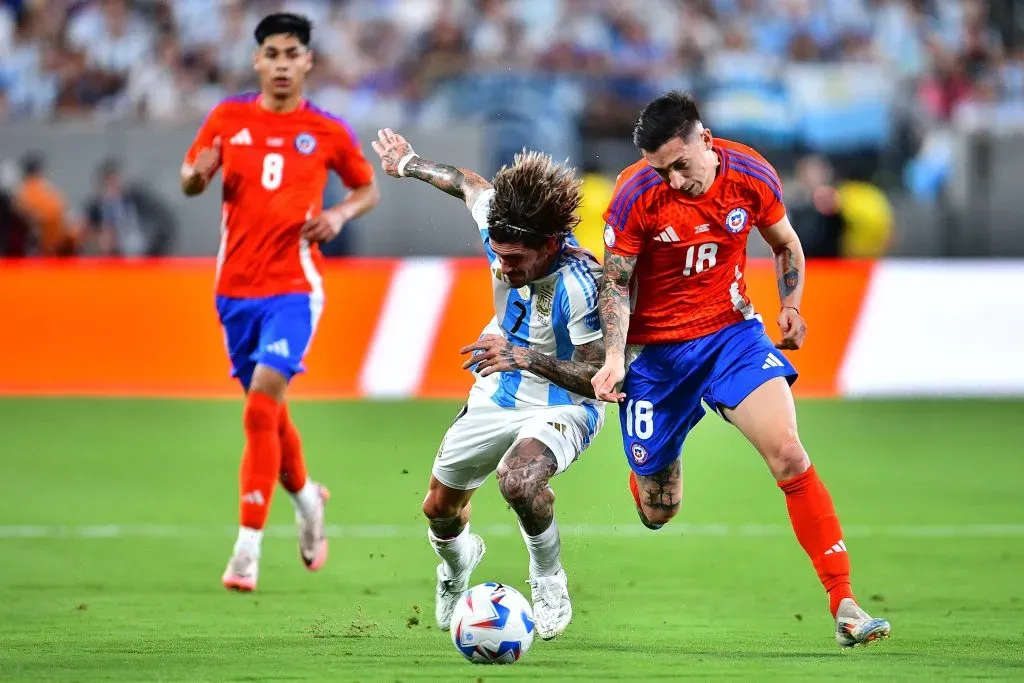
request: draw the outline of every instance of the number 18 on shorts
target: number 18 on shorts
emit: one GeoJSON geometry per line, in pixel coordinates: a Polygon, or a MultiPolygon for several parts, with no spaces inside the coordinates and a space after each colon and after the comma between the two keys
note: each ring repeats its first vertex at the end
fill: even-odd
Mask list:
{"type": "Polygon", "coordinates": [[[636,474],[651,475],[673,463],[680,456],[687,434],[705,415],[705,405],[719,414],[738,405],[760,385],[776,377],[784,377],[791,384],[797,379],[797,371],[769,339],[760,320],[753,319],[731,325],[715,333],[689,341],[649,345],[642,348],[629,367],[623,385],[626,400],[620,405],[619,413],[626,458],[636,474]]]}

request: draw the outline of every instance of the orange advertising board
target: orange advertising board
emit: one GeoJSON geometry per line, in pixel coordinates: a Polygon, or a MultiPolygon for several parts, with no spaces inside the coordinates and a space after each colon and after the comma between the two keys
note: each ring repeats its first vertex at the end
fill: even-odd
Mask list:
{"type": "MultiPolygon", "coordinates": [[[[212,259],[174,259],[151,261],[74,260],[0,261],[1,354],[9,363],[0,377],[0,395],[87,395],[213,397],[237,395],[214,305],[212,259]]],[[[388,305],[388,292],[401,261],[389,259],[345,259],[328,262],[324,273],[327,304],[306,363],[308,372],[297,379],[291,396],[307,398],[372,398],[375,390],[360,380],[372,360],[376,329],[388,305]]],[[[410,365],[420,376],[410,384],[410,396],[430,398],[462,398],[471,384],[472,376],[461,368],[460,348],[474,340],[493,313],[488,269],[477,259],[439,259],[439,263],[451,276],[432,330],[412,329],[403,348],[418,358],[410,365]]],[[[788,355],[802,374],[796,390],[801,395],[836,395],[838,374],[873,270],[869,262],[812,263],[802,310],[810,329],[806,348],[788,355]]],[[[750,296],[764,316],[769,335],[779,337],[774,320],[779,301],[771,261],[753,261],[746,274],[750,296]]]]}

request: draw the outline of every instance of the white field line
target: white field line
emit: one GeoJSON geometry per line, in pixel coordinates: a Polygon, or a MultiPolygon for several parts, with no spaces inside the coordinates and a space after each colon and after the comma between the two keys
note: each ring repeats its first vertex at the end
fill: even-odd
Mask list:
{"type": "MultiPolygon", "coordinates": [[[[222,525],[177,525],[109,524],[105,525],[0,525],[0,539],[72,539],[229,537],[237,534],[237,527],[222,525]]],[[[746,538],[791,536],[793,532],[788,525],[720,524],[670,524],[655,534],[637,523],[620,525],[582,524],[559,524],[562,535],[568,538],[647,537],[664,536],[714,538],[746,538]]],[[[1024,538],[1024,524],[970,524],[966,525],[855,525],[844,527],[844,538],[882,537],[895,538],[961,539],[972,538],[1024,538]]],[[[402,525],[327,525],[328,537],[377,539],[426,537],[426,524],[406,524],[402,525]]],[[[473,524],[473,530],[485,536],[519,536],[519,528],[513,524],[473,524]]],[[[267,537],[295,537],[295,528],[290,525],[271,525],[264,531],[267,537]]]]}

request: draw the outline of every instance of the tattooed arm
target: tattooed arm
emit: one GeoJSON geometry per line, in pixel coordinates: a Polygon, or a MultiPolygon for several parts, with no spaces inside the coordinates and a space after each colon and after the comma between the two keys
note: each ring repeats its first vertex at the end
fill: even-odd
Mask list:
{"type": "Polygon", "coordinates": [[[805,269],[805,258],[799,238],[788,218],[784,217],[781,221],[770,227],[761,229],[761,234],[773,251],[781,303],[782,307],[791,307],[799,309],[803,291],[803,276],[805,269]]]}
{"type": "Polygon", "coordinates": [[[464,369],[474,368],[480,375],[485,377],[495,372],[508,372],[518,370],[526,370],[546,379],[557,385],[574,393],[593,398],[594,390],[591,380],[600,368],[604,355],[604,342],[600,339],[575,347],[575,352],[572,360],[560,360],[528,348],[514,345],[505,337],[496,335],[484,335],[479,341],[462,349],[463,354],[481,351],[463,364],[464,369]]]}
{"type": "Polygon", "coordinates": [[[473,171],[425,159],[416,155],[411,145],[400,135],[387,128],[378,132],[378,140],[372,142],[373,149],[380,157],[383,170],[392,177],[413,177],[428,183],[450,195],[464,200],[471,210],[480,194],[492,186],[489,182],[473,171]]]}
{"type": "Polygon", "coordinates": [[[600,290],[599,303],[602,327],[608,355],[624,357],[630,314],[630,306],[629,283],[638,258],[617,255],[609,252],[604,257],[604,276],[600,290]]]}
{"type": "Polygon", "coordinates": [[[604,275],[600,289],[599,302],[600,315],[606,350],[606,358],[603,366],[592,381],[596,398],[615,403],[625,396],[618,390],[625,375],[625,349],[630,317],[630,304],[629,285],[637,260],[635,256],[624,256],[606,252],[604,262],[604,275]]]}
{"type": "Polygon", "coordinates": [[[591,380],[601,367],[605,354],[605,346],[603,340],[599,339],[575,348],[573,360],[561,361],[549,356],[520,347],[515,347],[526,353],[521,354],[525,361],[523,369],[545,378],[557,385],[574,393],[593,398],[595,393],[591,380]]]}
{"type": "Polygon", "coordinates": [[[777,344],[777,348],[795,350],[802,346],[807,330],[800,313],[800,306],[803,293],[806,264],[803,250],[799,239],[787,216],[771,227],[761,229],[762,235],[773,251],[781,305],[781,309],[778,322],[783,335],[782,341],[777,344]]]}

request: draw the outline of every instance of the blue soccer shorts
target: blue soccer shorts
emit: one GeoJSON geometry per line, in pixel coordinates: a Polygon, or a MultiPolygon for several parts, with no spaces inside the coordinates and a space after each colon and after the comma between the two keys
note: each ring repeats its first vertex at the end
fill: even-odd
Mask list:
{"type": "Polygon", "coordinates": [[[670,465],[680,456],[686,436],[706,413],[701,401],[721,415],[724,408],[733,409],[763,383],[776,377],[785,377],[791,385],[797,380],[797,371],[774,346],[759,319],[753,319],[731,325],[715,333],[691,341],[646,345],[628,368],[623,385],[626,397],[619,410],[624,450],[631,468],[639,475],[652,475],[670,465]]]}
{"type": "Polygon", "coordinates": [[[290,380],[297,374],[304,371],[303,360],[311,342],[323,307],[323,297],[297,293],[259,298],[234,298],[217,296],[216,304],[232,366],[232,376],[237,378],[245,390],[249,388],[257,364],[269,366],[290,380]]]}

